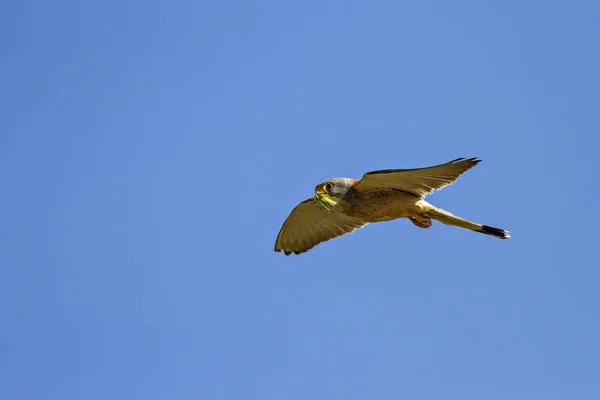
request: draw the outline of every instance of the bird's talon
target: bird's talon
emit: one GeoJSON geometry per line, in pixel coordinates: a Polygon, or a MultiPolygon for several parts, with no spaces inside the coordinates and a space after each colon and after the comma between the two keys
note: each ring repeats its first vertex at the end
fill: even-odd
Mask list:
{"type": "Polygon", "coordinates": [[[432,224],[431,219],[424,217],[416,215],[417,216],[413,216],[409,217],[409,220],[415,225],[421,228],[427,228],[431,227],[432,224]]]}

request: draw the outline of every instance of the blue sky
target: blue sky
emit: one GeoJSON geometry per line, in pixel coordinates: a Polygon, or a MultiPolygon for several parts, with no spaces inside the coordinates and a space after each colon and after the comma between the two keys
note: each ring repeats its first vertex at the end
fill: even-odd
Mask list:
{"type": "Polygon", "coordinates": [[[0,398],[7,399],[501,399],[600,399],[600,266],[597,261],[599,191],[597,173],[600,53],[598,49],[600,4],[589,1],[416,1],[239,1],[19,2],[12,0],[0,4],[0,174],[3,190],[0,213],[0,398]],[[374,169],[422,167],[473,155],[484,160],[454,185],[428,198],[434,204],[471,220],[511,230],[513,238],[506,241],[438,224],[424,231],[403,220],[373,225],[294,257],[272,251],[282,221],[298,202],[311,196],[316,182],[327,176],[355,177],[374,169]]]}

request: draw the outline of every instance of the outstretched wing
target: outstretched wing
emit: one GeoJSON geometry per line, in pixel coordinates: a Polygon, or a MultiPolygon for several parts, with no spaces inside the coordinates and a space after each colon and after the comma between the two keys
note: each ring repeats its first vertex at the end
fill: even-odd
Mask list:
{"type": "Polygon", "coordinates": [[[435,190],[439,190],[453,183],[465,172],[476,165],[481,161],[476,158],[459,158],[450,162],[430,167],[415,169],[395,169],[367,172],[357,184],[352,188],[357,191],[362,192],[386,188],[393,188],[412,193],[422,198],[429,194],[435,190]]]}
{"type": "Polygon", "coordinates": [[[276,240],[275,247],[276,252],[282,251],[287,255],[292,253],[299,254],[309,250],[318,244],[352,232],[356,229],[366,225],[364,222],[335,210],[330,211],[322,208],[315,204],[314,199],[310,198],[302,202],[293,210],[284,223],[280,231],[276,240]]]}

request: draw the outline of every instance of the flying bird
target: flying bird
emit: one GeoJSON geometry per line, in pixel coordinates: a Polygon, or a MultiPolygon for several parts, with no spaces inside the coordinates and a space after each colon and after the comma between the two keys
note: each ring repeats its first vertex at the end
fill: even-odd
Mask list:
{"type": "Polygon", "coordinates": [[[423,199],[435,190],[439,190],[453,183],[465,172],[478,164],[481,160],[474,158],[459,158],[449,162],[431,167],[412,169],[394,169],[366,172],[360,180],[348,178],[335,178],[319,183],[315,188],[315,195],[296,206],[285,221],[277,237],[274,248],[277,253],[283,251],[286,255],[303,253],[321,243],[352,232],[370,223],[389,221],[401,218],[407,218],[415,225],[422,228],[430,228],[434,219],[446,225],[455,226],[503,239],[510,238],[509,231],[469,221],[430,204],[423,199]]]}

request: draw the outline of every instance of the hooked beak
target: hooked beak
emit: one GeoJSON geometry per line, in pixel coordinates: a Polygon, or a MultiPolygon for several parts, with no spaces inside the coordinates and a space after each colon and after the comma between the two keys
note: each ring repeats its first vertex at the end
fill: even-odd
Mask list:
{"type": "Polygon", "coordinates": [[[318,195],[327,195],[327,193],[323,187],[324,186],[320,186],[315,189],[315,193],[318,195]]]}

